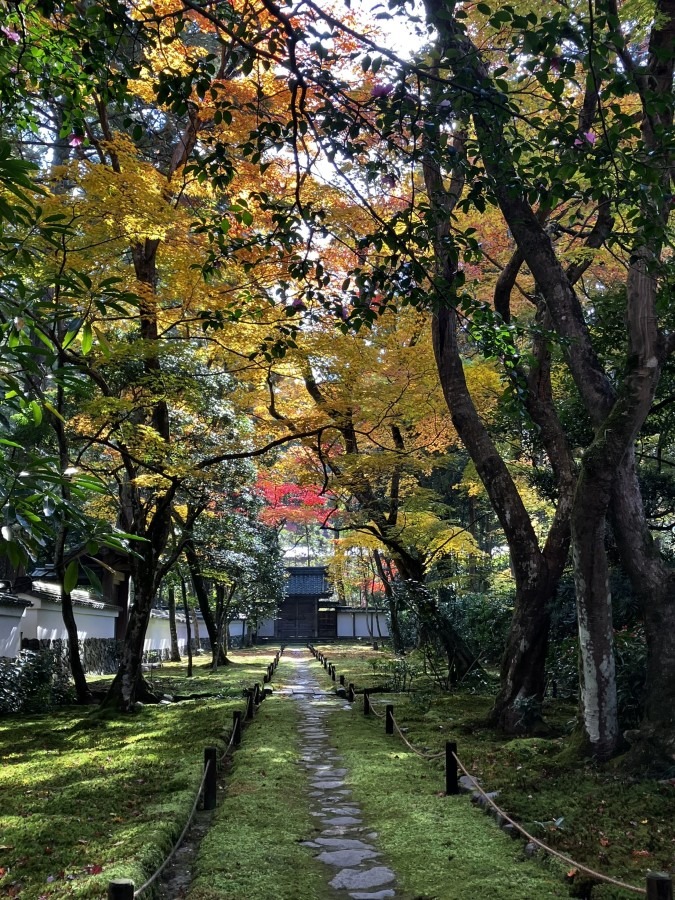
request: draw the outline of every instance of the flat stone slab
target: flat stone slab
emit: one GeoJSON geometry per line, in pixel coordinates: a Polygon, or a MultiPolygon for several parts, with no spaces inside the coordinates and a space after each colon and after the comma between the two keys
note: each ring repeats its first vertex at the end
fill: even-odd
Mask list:
{"type": "Polygon", "coordinates": [[[395,875],[393,871],[387,867],[381,866],[377,866],[365,870],[346,868],[339,872],[330,882],[330,886],[336,889],[359,890],[359,889],[368,890],[369,888],[376,887],[389,883],[395,879],[395,875]]]}
{"type": "Polygon", "coordinates": [[[365,829],[359,826],[333,826],[324,829],[321,834],[324,836],[342,836],[360,833],[365,829]]]}
{"type": "Polygon", "coordinates": [[[342,807],[338,806],[332,807],[322,807],[322,814],[328,814],[350,816],[358,816],[362,813],[359,807],[350,807],[346,806],[342,807]]]}
{"type": "Polygon", "coordinates": [[[343,867],[349,867],[358,866],[367,859],[372,859],[380,855],[371,849],[345,849],[343,850],[327,850],[317,855],[316,859],[327,864],[342,868],[343,867]]]}
{"type": "Polygon", "coordinates": [[[324,846],[333,848],[338,850],[355,849],[372,849],[372,846],[358,839],[317,837],[311,842],[316,846],[324,846]]]}
{"type": "Polygon", "coordinates": [[[344,785],[344,781],[338,780],[317,780],[311,782],[312,787],[317,789],[330,790],[336,789],[341,787],[344,785]]]}
{"type": "Polygon", "coordinates": [[[388,889],[375,892],[362,892],[350,893],[349,895],[352,900],[387,900],[387,898],[392,898],[396,896],[394,890],[388,889]]]}
{"type": "Polygon", "coordinates": [[[362,819],[350,816],[339,816],[325,820],[329,826],[346,826],[359,825],[362,823],[362,819]]]}

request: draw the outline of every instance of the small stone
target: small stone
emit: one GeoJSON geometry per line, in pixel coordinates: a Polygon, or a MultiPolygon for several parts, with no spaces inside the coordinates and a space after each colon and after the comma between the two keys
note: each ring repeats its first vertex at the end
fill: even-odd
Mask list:
{"type": "Polygon", "coordinates": [[[346,826],[359,825],[362,823],[362,819],[349,816],[338,816],[338,817],[327,819],[327,824],[331,826],[346,826]]]}
{"type": "Polygon", "coordinates": [[[352,890],[367,889],[380,886],[389,883],[395,879],[395,873],[388,868],[383,866],[376,866],[370,869],[360,870],[347,868],[340,871],[330,883],[330,886],[336,889],[343,889],[352,890]]]}
{"type": "Polygon", "coordinates": [[[469,776],[463,775],[458,778],[458,784],[461,791],[468,793],[470,793],[474,791],[477,784],[479,783],[478,780],[469,776]]]}
{"type": "Polygon", "coordinates": [[[487,798],[494,800],[499,796],[500,791],[495,791],[486,793],[485,796],[477,792],[474,792],[471,797],[471,802],[481,807],[487,807],[492,808],[488,802],[487,798]]]}
{"type": "Polygon", "coordinates": [[[317,855],[316,859],[329,865],[337,866],[341,868],[358,866],[367,859],[372,859],[380,854],[370,849],[344,849],[342,850],[326,850],[317,855]]]}
{"type": "Polygon", "coordinates": [[[535,856],[539,851],[538,845],[532,842],[528,842],[524,847],[524,851],[525,855],[531,858],[535,856]]]}
{"type": "Polygon", "coordinates": [[[372,849],[371,845],[369,845],[362,841],[357,839],[339,838],[332,838],[318,837],[315,844],[334,848],[338,850],[357,849],[372,849]]]}
{"type": "Polygon", "coordinates": [[[327,790],[331,790],[342,787],[344,784],[344,782],[340,780],[328,780],[324,781],[319,780],[311,782],[312,787],[319,789],[327,790]]]}
{"type": "Polygon", "coordinates": [[[503,831],[507,834],[513,839],[518,839],[520,836],[520,834],[516,827],[510,823],[507,822],[501,826],[503,831]]]}
{"type": "Polygon", "coordinates": [[[383,889],[385,890],[374,892],[362,892],[350,893],[349,896],[355,900],[387,900],[387,898],[392,898],[396,896],[394,891],[390,889],[383,889]]]}
{"type": "Polygon", "coordinates": [[[360,815],[361,811],[358,807],[342,807],[337,806],[333,807],[326,807],[322,808],[322,812],[325,814],[356,816],[360,815]]]}

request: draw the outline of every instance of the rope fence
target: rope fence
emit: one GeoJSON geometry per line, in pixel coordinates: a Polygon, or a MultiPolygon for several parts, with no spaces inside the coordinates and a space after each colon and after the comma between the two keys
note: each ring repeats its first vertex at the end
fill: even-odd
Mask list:
{"type": "MultiPolygon", "coordinates": [[[[394,705],[386,704],[384,713],[379,712],[368,691],[364,689],[364,715],[373,715],[377,718],[385,720],[385,734],[397,734],[409,750],[420,758],[430,761],[436,761],[445,757],[446,783],[446,794],[459,794],[458,769],[468,778],[472,786],[471,790],[480,795],[483,801],[492,808],[501,822],[510,825],[528,841],[546,853],[564,862],[568,865],[600,882],[607,883],[626,891],[645,896],[650,900],[673,900],[673,878],[669,873],[651,872],[647,873],[647,884],[646,888],[636,886],[596,871],[580,863],[551,847],[532,835],[508,815],[480,785],[475,777],[471,775],[458,756],[456,743],[447,741],[445,750],[438,753],[433,753],[417,748],[410,742],[394,717],[394,705]]],[[[335,681],[335,667],[325,659],[324,655],[310,645],[309,650],[330,672],[335,681]]]]}
{"type": "MultiPolygon", "coordinates": [[[[109,882],[108,887],[107,900],[134,900],[139,897],[156,882],[175,855],[182,844],[196,813],[200,800],[203,799],[203,810],[212,810],[216,808],[217,792],[217,776],[218,770],[228,755],[241,741],[242,723],[242,710],[234,710],[233,715],[233,723],[228,743],[223,752],[219,755],[216,747],[207,747],[204,751],[204,770],[191,810],[179,837],[162,863],[148,879],[137,890],[131,879],[114,879],[109,882]]],[[[265,699],[266,693],[260,690],[260,685],[256,684],[253,688],[247,690],[246,716],[253,705],[259,705],[265,699]]],[[[275,655],[273,662],[269,664],[264,679],[265,683],[270,683],[284,649],[283,646],[275,655]]]]}

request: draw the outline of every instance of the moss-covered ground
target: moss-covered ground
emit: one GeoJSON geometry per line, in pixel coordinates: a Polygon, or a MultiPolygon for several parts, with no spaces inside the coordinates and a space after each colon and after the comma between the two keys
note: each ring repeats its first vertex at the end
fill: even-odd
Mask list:
{"type": "MultiPolygon", "coordinates": [[[[308,850],[299,843],[311,836],[316,824],[310,813],[306,773],[299,760],[296,704],[293,698],[276,693],[262,704],[254,721],[247,729],[241,746],[234,756],[223,785],[223,793],[211,828],[201,845],[195,868],[196,877],[189,894],[189,900],[323,900],[333,895],[327,885],[328,875],[325,866],[315,862],[308,850]]],[[[283,656],[274,678],[275,692],[282,686],[292,664],[283,656]]]]}
{"type": "MultiPolygon", "coordinates": [[[[394,703],[395,717],[414,746],[438,753],[448,739],[458,743],[458,754],[469,771],[478,777],[486,790],[499,790],[499,804],[532,834],[585,866],[644,888],[648,870],[675,872],[675,782],[643,779],[622,769],[620,759],[601,767],[573,752],[571,732],[577,715],[573,704],[551,701],[544,710],[548,728],[547,736],[510,738],[484,726],[492,699],[467,693],[439,693],[422,676],[414,682],[412,694],[373,694],[373,698],[383,709],[384,703],[394,703]]],[[[439,827],[446,828],[443,810],[455,800],[435,796],[444,788],[442,762],[424,761],[408,752],[398,736],[386,737],[382,720],[363,717],[362,696],[358,694],[353,715],[336,716],[336,727],[353,776],[358,798],[382,834],[391,863],[406,878],[422,867],[430,848],[438,848],[439,827]],[[412,815],[395,799],[400,789],[405,797],[417,778],[419,799],[412,815]],[[374,756],[360,762],[361,749],[367,745],[374,756]],[[417,854],[406,850],[407,841],[415,847],[417,854]]],[[[316,645],[359,691],[368,686],[382,687],[386,682],[386,648],[375,651],[365,644],[316,645]]],[[[562,895],[622,900],[631,894],[607,885],[592,886],[580,872],[569,879],[562,895]]],[[[456,865],[461,838],[451,830],[448,865],[456,865]]],[[[547,895],[522,893],[503,896],[531,898],[547,895]]],[[[515,857],[523,859],[518,843],[514,841],[515,857]]],[[[430,894],[448,900],[455,894],[430,894]]],[[[469,801],[461,798],[458,803],[466,807],[469,801]]],[[[324,685],[330,682],[323,672],[324,685]]]]}
{"type": "MultiPolygon", "coordinates": [[[[28,718],[10,717],[0,720],[0,896],[39,900],[103,898],[110,879],[130,876],[138,886],[163,858],[189,813],[201,775],[204,745],[225,746],[234,709],[243,709],[242,689],[260,680],[275,648],[233,653],[234,664],[212,675],[203,665],[189,681],[182,666],[167,665],[152,673],[156,688],[169,694],[206,693],[208,698],[144,708],[134,716],[103,720],[78,707],[28,718]]],[[[614,762],[601,768],[575,754],[570,735],[577,711],[567,703],[554,703],[545,710],[549,732],[534,738],[508,738],[483,726],[491,698],[468,693],[441,693],[419,675],[410,694],[373,694],[376,703],[393,702],[397,720],[415,746],[439,752],[447,739],[457,741],[460,758],[487,789],[500,791],[499,803],[536,836],[585,865],[643,887],[648,869],[675,871],[675,784],[643,780],[614,762]]],[[[509,839],[464,797],[445,797],[442,762],[422,760],[407,749],[397,736],[386,737],[382,720],[363,717],[361,694],[350,711],[338,706],[329,721],[335,743],[349,768],[348,780],[369,827],[378,832],[387,864],[395,868],[405,900],[482,898],[520,900],[569,896],[621,900],[631,895],[607,885],[591,886],[578,874],[564,881],[566,868],[553,861],[525,860],[522,842],[509,839]]],[[[295,701],[275,693],[260,709],[220,784],[218,810],[198,855],[190,900],[328,900],[327,873],[299,843],[316,829],[305,788],[307,774],[299,764],[295,701]]],[[[343,675],[358,687],[386,687],[387,652],[360,645],[322,647],[343,675]]],[[[291,665],[283,658],[273,683],[279,689],[291,665]]],[[[326,673],[315,663],[321,682],[330,687],[326,673]]]]}
{"type": "Polygon", "coordinates": [[[72,708],[28,718],[8,717],[0,721],[0,895],[35,900],[104,898],[109,879],[128,876],[139,886],[163,859],[189,814],[202,775],[204,746],[225,746],[234,709],[243,709],[242,688],[261,681],[275,648],[233,652],[233,664],[212,674],[205,665],[195,669],[195,677],[186,680],[184,667],[171,663],[152,673],[156,688],[168,693],[209,693],[210,697],[174,704],[147,706],[133,716],[100,720],[88,710],[72,708]]]}

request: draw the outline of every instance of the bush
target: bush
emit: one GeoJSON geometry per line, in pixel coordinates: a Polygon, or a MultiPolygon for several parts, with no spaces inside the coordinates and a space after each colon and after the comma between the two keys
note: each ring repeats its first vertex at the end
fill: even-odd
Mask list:
{"type": "Polygon", "coordinates": [[[489,663],[498,663],[502,657],[513,612],[513,595],[498,593],[491,594],[475,593],[466,593],[451,595],[441,591],[441,608],[450,622],[470,647],[476,648],[482,661],[489,663]]]}
{"type": "Polygon", "coordinates": [[[22,651],[17,659],[0,659],[0,715],[15,713],[28,714],[45,711],[59,705],[73,702],[74,698],[73,690],[68,673],[57,653],[50,650],[42,650],[38,652],[22,651]]]}

